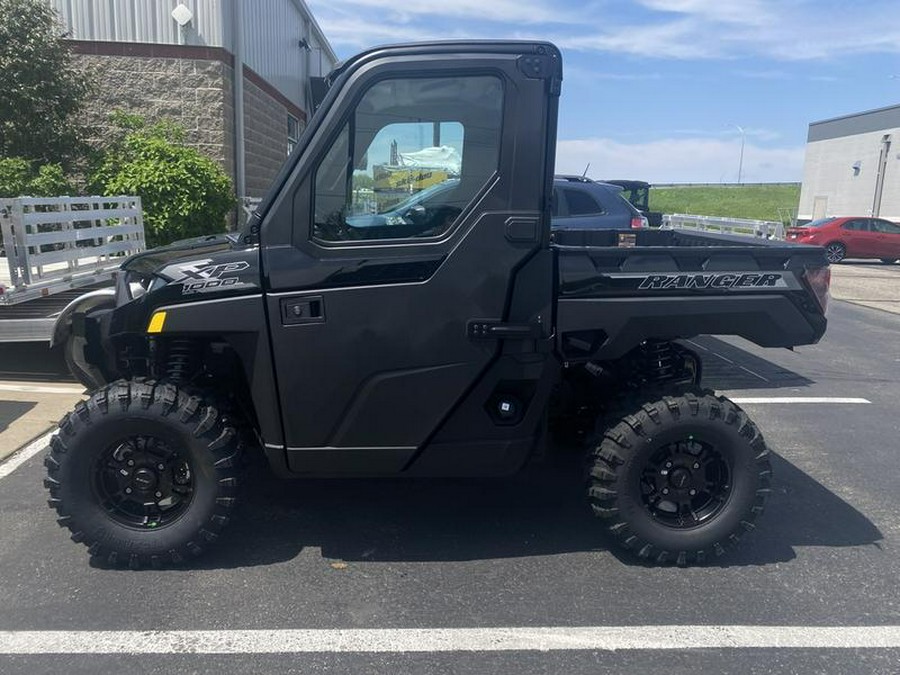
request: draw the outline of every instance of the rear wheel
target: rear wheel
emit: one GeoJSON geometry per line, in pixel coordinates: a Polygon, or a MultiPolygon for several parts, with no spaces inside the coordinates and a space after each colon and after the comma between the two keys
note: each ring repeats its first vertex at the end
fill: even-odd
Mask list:
{"type": "Polygon", "coordinates": [[[644,402],[637,401],[620,420],[603,429],[598,439],[591,444],[589,458],[588,498],[595,514],[606,522],[606,529],[620,544],[648,562],[685,565],[704,562],[734,546],[745,532],[752,531],[770,491],[771,468],[764,438],[743,411],[728,400],[703,390],[691,390],[672,396],[646,397],[644,402]]]}
{"type": "Polygon", "coordinates": [[[882,263],[887,265],[894,264],[899,261],[897,259],[891,258],[882,258],[881,261],[882,263]]]}
{"type": "Polygon", "coordinates": [[[235,501],[238,467],[238,434],[219,411],[202,397],[190,395],[170,384],[120,381],[99,390],[62,420],[59,433],[52,438],[50,453],[44,461],[48,471],[45,485],[50,491],[49,505],[57,511],[59,523],[71,531],[72,539],[88,546],[90,554],[113,564],[123,563],[135,568],[176,563],[202,553],[217,537],[226,524],[235,501]]]}
{"type": "Polygon", "coordinates": [[[835,242],[828,244],[825,248],[826,257],[829,263],[840,263],[846,256],[846,249],[845,245],[839,242],[835,242]]]}

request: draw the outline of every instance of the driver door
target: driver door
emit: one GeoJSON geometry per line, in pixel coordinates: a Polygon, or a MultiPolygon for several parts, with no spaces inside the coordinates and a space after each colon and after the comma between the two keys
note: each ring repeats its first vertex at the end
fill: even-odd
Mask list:
{"type": "Polygon", "coordinates": [[[268,285],[267,302],[288,465],[295,472],[368,474],[400,472],[437,431],[500,355],[501,341],[472,334],[479,321],[525,321],[540,333],[550,333],[550,312],[545,311],[552,288],[552,267],[547,265],[542,289],[524,302],[512,302],[517,270],[543,249],[549,255],[549,204],[556,99],[546,78],[523,75],[520,52],[386,61],[347,74],[273,209],[270,242],[262,245],[268,285]],[[429,190],[425,199],[414,200],[416,192],[429,190]]]}

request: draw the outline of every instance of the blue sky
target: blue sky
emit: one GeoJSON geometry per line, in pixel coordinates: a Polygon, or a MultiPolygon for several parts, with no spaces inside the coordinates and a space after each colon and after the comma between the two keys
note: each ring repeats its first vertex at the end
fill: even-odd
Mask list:
{"type": "Polygon", "coordinates": [[[634,178],[658,182],[733,182],[737,179],[741,141],[738,125],[745,130],[743,181],[800,181],[808,122],[900,103],[900,2],[896,0],[535,0],[307,0],[335,50],[343,58],[376,44],[440,38],[537,38],[553,40],[564,52],[565,76],[561,106],[557,171],[581,173],[590,161],[589,175],[596,178],[634,178]]]}

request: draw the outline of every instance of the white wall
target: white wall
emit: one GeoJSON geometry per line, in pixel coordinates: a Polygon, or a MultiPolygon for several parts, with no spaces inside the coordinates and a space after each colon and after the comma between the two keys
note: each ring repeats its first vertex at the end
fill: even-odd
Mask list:
{"type": "Polygon", "coordinates": [[[49,0],[49,4],[57,10],[71,39],[98,41],[114,41],[165,44],[186,44],[222,47],[224,28],[223,23],[222,0],[49,0]],[[192,12],[195,17],[187,29],[181,29],[172,17],[170,12],[182,1],[192,12]]]}
{"type": "Polygon", "coordinates": [[[826,216],[871,215],[874,201],[877,173],[884,135],[890,134],[892,142],[886,168],[880,216],[890,220],[900,221],[900,140],[900,127],[867,133],[807,143],[803,180],[798,215],[798,219],[812,219],[814,202],[817,197],[827,197],[826,216]],[[859,175],[854,175],[853,165],[860,161],[859,175]]]}

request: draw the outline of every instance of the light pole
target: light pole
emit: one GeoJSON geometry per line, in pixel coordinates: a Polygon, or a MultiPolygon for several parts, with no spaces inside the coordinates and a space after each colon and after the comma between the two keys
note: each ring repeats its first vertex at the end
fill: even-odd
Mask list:
{"type": "Polygon", "coordinates": [[[742,169],[744,153],[745,143],[745,139],[746,133],[744,128],[738,125],[733,125],[741,134],[741,144],[739,164],[738,177],[737,181],[739,185],[742,183],[742,169]]]}

